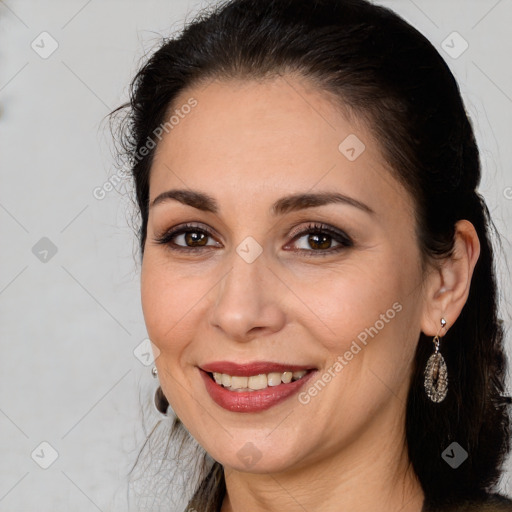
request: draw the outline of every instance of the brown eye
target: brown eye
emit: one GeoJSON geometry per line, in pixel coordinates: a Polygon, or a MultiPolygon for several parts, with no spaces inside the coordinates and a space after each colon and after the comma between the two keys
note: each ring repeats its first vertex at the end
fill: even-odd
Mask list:
{"type": "MultiPolygon", "coordinates": [[[[307,229],[302,231],[295,235],[293,245],[296,251],[308,256],[324,256],[338,252],[351,247],[354,245],[352,239],[342,231],[320,224],[310,224],[307,229]]],[[[172,229],[155,238],[155,242],[167,246],[170,250],[187,252],[200,251],[208,248],[221,247],[221,244],[214,240],[212,235],[209,231],[194,225],[183,225],[172,229]]]]}
{"type": "Polygon", "coordinates": [[[307,226],[307,229],[296,234],[291,245],[298,251],[308,256],[323,256],[344,250],[353,246],[354,244],[351,238],[343,232],[333,228],[320,224],[313,223],[307,226]]]}
{"type": "Polygon", "coordinates": [[[314,234],[310,234],[308,237],[308,243],[312,248],[317,249],[325,250],[330,248],[332,241],[332,236],[324,234],[320,235],[314,234]]]}
{"type": "Polygon", "coordinates": [[[185,243],[189,246],[202,246],[206,245],[207,240],[207,236],[205,233],[201,232],[187,231],[184,236],[185,243]]]}
{"type": "Polygon", "coordinates": [[[220,245],[213,238],[211,234],[206,230],[193,225],[183,225],[179,227],[171,229],[154,239],[156,243],[167,246],[170,250],[185,251],[201,250],[203,248],[219,247],[220,245]]]}

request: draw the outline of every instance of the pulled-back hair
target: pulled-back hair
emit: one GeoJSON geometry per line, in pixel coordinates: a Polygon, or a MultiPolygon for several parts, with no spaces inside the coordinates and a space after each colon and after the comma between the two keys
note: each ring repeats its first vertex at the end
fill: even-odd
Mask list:
{"type": "MultiPolygon", "coordinates": [[[[509,398],[504,396],[506,361],[503,346],[504,333],[498,315],[498,301],[491,234],[496,234],[486,203],[478,191],[481,175],[480,161],[474,133],[453,74],[436,49],[425,37],[392,11],[363,0],[231,0],[202,11],[179,35],[166,39],[136,75],[131,85],[129,102],[116,111],[125,110],[121,139],[132,173],[140,216],[140,254],[143,259],[147,228],[149,200],[149,180],[154,148],[141,158],[139,152],[171,112],[180,93],[214,79],[263,79],[291,73],[305,78],[338,100],[343,112],[366,123],[395,177],[406,187],[415,203],[417,237],[424,264],[435,264],[452,253],[456,221],[467,219],[475,226],[482,249],[475,268],[468,300],[457,321],[443,338],[442,351],[448,368],[449,392],[442,403],[431,403],[423,389],[423,372],[434,345],[423,333],[418,340],[406,409],[406,433],[409,458],[425,494],[427,504],[434,506],[480,497],[495,490],[510,443],[509,398]],[[468,452],[469,458],[454,471],[440,455],[454,440],[468,452]]],[[[200,483],[189,506],[200,512],[218,511],[225,492],[223,467],[215,461],[200,483]]],[[[170,437],[194,441],[176,417],[170,437]]]]}

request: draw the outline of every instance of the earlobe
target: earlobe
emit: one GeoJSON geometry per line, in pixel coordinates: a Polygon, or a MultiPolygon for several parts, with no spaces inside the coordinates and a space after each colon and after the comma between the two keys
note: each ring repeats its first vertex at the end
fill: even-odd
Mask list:
{"type": "Polygon", "coordinates": [[[480,243],[474,225],[466,220],[461,220],[455,225],[454,245],[452,254],[439,262],[439,267],[429,278],[425,300],[426,300],[422,322],[422,330],[426,335],[434,336],[439,334],[439,322],[441,318],[445,318],[448,326],[452,326],[459,316],[468,299],[473,273],[480,254],[480,243]]]}

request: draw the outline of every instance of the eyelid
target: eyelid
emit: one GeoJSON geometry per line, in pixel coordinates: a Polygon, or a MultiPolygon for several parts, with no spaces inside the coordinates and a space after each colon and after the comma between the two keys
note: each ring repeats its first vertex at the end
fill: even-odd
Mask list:
{"type": "Polygon", "coordinates": [[[204,233],[211,237],[219,237],[216,231],[212,228],[206,225],[200,223],[192,222],[185,222],[169,228],[164,228],[158,231],[155,235],[155,239],[160,239],[171,236],[175,236],[186,232],[195,230],[195,231],[204,233]]]}
{"type": "Polygon", "coordinates": [[[320,231],[324,232],[331,233],[341,236],[346,235],[341,231],[322,222],[306,222],[304,226],[304,222],[302,222],[295,226],[290,232],[288,236],[293,240],[299,235],[305,235],[312,231],[320,231]]]}

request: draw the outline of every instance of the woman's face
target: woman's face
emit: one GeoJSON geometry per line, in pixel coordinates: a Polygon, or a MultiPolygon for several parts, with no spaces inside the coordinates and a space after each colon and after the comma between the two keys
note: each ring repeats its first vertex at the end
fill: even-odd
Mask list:
{"type": "Polygon", "coordinates": [[[347,121],[324,93],[291,76],[270,81],[218,81],[184,92],[174,104],[179,114],[157,147],[150,178],[150,209],[142,272],[142,305],[149,337],[159,350],[156,364],[163,392],[189,431],[215,459],[230,468],[254,472],[284,471],[334,456],[362,441],[374,452],[382,447],[383,437],[397,436],[403,444],[403,424],[411,367],[424,310],[420,253],[415,235],[413,203],[409,195],[391,175],[376,144],[362,124],[347,121]],[[216,371],[217,380],[241,389],[237,391],[216,383],[207,372],[216,371]],[[162,243],[154,241],[171,230],[179,231],[162,243]]]}

